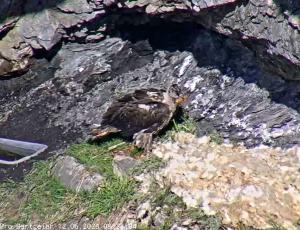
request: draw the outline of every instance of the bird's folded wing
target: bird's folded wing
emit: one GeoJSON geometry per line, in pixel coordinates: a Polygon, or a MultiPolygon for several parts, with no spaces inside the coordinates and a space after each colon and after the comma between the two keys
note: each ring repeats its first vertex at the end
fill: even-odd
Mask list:
{"type": "Polygon", "coordinates": [[[157,102],[142,101],[138,103],[126,103],[126,105],[122,105],[121,103],[116,103],[111,106],[103,116],[102,125],[105,126],[112,126],[127,132],[128,136],[130,136],[137,132],[138,132],[144,129],[149,129],[150,132],[154,131],[155,127],[160,127],[168,119],[170,115],[170,111],[167,105],[163,103],[157,102]]]}

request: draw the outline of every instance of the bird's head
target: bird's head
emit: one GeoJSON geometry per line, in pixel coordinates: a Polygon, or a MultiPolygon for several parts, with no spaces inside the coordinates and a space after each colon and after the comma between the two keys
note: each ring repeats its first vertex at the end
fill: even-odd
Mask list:
{"type": "Polygon", "coordinates": [[[185,101],[186,103],[187,97],[181,94],[181,91],[177,84],[172,84],[167,90],[168,95],[172,98],[176,105],[182,105],[185,101]]]}

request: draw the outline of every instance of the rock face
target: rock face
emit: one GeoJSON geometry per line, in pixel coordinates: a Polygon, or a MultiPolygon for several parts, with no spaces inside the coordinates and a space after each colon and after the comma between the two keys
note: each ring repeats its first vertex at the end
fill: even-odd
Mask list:
{"type": "Polygon", "coordinates": [[[42,0],[38,1],[38,5],[36,1],[21,1],[5,0],[3,5],[0,9],[3,13],[4,22],[0,23],[0,33],[5,31],[5,35],[0,41],[0,76],[5,76],[23,72],[28,69],[31,62],[30,60],[36,50],[44,50],[49,51],[65,37],[71,40],[77,37],[83,38],[87,37],[86,30],[83,24],[94,19],[99,19],[104,12],[100,6],[90,5],[85,0],[75,1],[52,1],[42,0]],[[74,33],[68,31],[75,28],[74,33]]]}
{"type": "Polygon", "coordinates": [[[216,131],[226,139],[243,142],[249,147],[263,143],[276,146],[289,147],[299,142],[299,127],[300,117],[298,111],[300,101],[298,97],[300,88],[297,83],[285,81],[273,74],[263,71],[257,63],[253,53],[241,43],[231,39],[220,36],[190,24],[176,24],[159,22],[157,28],[155,25],[145,30],[141,27],[136,27],[120,29],[120,38],[110,38],[96,44],[70,44],[64,45],[48,64],[45,60],[40,60],[35,69],[31,69],[31,74],[15,79],[0,82],[0,86],[3,90],[0,102],[0,136],[5,137],[44,143],[49,145],[50,151],[61,148],[68,143],[85,137],[94,123],[99,125],[103,113],[110,104],[114,98],[139,88],[155,87],[163,88],[172,82],[179,84],[184,94],[190,97],[184,109],[198,122],[199,134],[208,134],[212,131],[216,131]],[[38,85],[32,84],[37,79],[43,83],[38,85]],[[26,90],[22,89],[25,81],[26,90]],[[39,78],[39,72],[43,77],[39,78]]]}
{"type": "Polygon", "coordinates": [[[95,42],[103,39],[104,35],[110,32],[114,25],[130,22],[132,24],[142,24],[146,21],[152,20],[154,16],[174,21],[185,22],[191,21],[230,37],[241,41],[254,51],[262,66],[268,70],[280,75],[287,79],[300,80],[300,36],[299,3],[295,1],[243,0],[198,0],[170,1],[148,0],[126,1],[109,0],[105,1],[89,1],[85,0],[75,1],[67,1],[59,0],[53,1],[39,0],[39,4],[32,0],[23,2],[11,0],[5,0],[0,8],[0,34],[2,38],[0,42],[0,76],[9,76],[26,71],[31,63],[31,58],[42,50],[46,52],[52,52],[56,45],[63,41],[95,42]],[[144,14],[143,20],[139,20],[135,14],[144,14]],[[126,18],[125,12],[132,12],[131,16],[126,18]],[[109,24],[108,30],[105,25],[109,24]]]}
{"type": "Polygon", "coordinates": [[[300,80],[300,22],[299,3],[290,0],[288,4],[283,1],[253,0],[241,1],[230,0],[216,1],[205,0],[195,1],[170,2],[150,0],[139,0],[137,1],[126,1],[122,4],[117,5],[121,8],[128,8],[143,11],[148,14],[157,16],[180,22],[187,21],[192,21],[200,24],[207,28],[211,29],[227,36],[240,40],[255,52],[261,63],[265,68],[278,74],[287,79],[300,80]]]}
{"type": "Polygon", "coordinates": [[[299,220],[300,210],[300,195],[299,166],[299,148],[294,148],[286,151],[265,147],[256,148],[248,150],[243,147],[235,147],[228,145],[219,145],[209,142],[209,138],[197,138],[191,134],[183,133],[178,133],[174,142],[163,143],[157,146],[153,153],[167,162],[167,166],[158,173],[166,183],[171,184],[171,190],[183,199],[186,204],[191,207],[199,207],[208,215],[219,213],[223,218],[223,222],[230,224],[232,223],[237,224],[240,220],[247,225],[262,229],[270,227],[270,218],[281,224],[287,229],[298,229],[297,221],[299,220]]]}

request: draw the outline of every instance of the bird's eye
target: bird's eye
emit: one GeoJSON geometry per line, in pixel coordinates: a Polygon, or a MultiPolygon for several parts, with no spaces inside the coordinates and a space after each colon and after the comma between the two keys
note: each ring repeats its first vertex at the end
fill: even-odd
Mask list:
{"type": "Polygon", "coordinates": [[[160,97],[156,95],[157,96],[153,96],[153,100],[160,101],[161,99],[161,97],[160,97]]]}

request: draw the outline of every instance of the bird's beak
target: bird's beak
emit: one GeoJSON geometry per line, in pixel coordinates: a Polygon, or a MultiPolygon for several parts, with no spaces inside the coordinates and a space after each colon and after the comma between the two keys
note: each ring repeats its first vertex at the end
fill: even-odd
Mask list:
{"type": "Polygon", "coordinates": [[[180,96],[176,99],[175,103],[178,105],[181,105],[185,103],[186,102],[188,97],[186,96],[180,96]]]}

